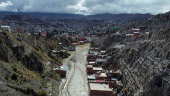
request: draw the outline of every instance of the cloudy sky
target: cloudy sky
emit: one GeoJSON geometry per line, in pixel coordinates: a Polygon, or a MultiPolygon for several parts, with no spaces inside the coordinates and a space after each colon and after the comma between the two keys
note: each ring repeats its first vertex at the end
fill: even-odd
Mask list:
{"type": "Polygon", "coordinates": [[[40,12],[59,13],[66,13],[81,14],[88,15],[93,14],[112,13],[149,13],[153,14],[164,13],[170,11],[170,0],[0,0],[0,11],[13,11],[17,12],[19,10],[17,9],[22,9],[22,12],[40,12]]]}

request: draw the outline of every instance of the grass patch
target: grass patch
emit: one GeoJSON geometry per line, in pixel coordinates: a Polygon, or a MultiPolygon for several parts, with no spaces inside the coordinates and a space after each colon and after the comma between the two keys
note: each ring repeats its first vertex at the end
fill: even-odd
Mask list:
{"type": "Polygon", "coordinates": [[[41,90],[37,92],[36,95],[37,96],[47,96],[47,92],[45,90],[41,90]]]}
{"type": "Polygon", "coordinates": [[[16,66],[12,66],[13,70],[16,72],[17,71],[17,67],[16,66]]]}

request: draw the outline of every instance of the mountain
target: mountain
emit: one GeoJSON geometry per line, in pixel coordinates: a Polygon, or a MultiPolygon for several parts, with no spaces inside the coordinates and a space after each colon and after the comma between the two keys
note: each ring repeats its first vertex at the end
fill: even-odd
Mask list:
{"type": "Polygon", "coordinates": [[[121,71],[123,76],[122,81],[124,85],[124,88],[128,89],[127,91],[123,90],[122,91],[124,92],[124,96],[170,96],[170,84],[169,80],[170,74],[170,25],[170,12],[168,12],[164,14],[159,14],[147,20],[142,20],[135,22],[129,22],[119,25],[119,27],[123,27],[118,30],[122,33],[130,29],[131,28],[138,28],[141,26],[146,26],[149,28],[143,31],[144,32],[150,32],[149,35],[144,36],[139,39],[135,41],[129,42],[128,43],[123,49],[119,49],[115,48],[112,47],[115,42],[115,37],[113,36],[112,38],[108,38],[105,42],[110,42],[110,45],[106,45],[108,46],[106,47],[111,49],[106,49],[113,54],[111,58],[108,63],[107,62],[104,66],[108,68],[119,68],[121,71]]]}
{"type": "Polygon", "coordinates": [[[122,14],[107,14],[109,13],[105,14],[89,15],[72,14],[64,13],[63,14],[57,13],[47,13],[31,12],[13,12],[1,11],[0,13],[0,17],[3,17],[11,15],[17,15],[28,16],[35,17],[43,19],[64,19],[62,18],[67,19],[75,19],[86,20],[90,20],[92,19],[105,21],[118,22],[122,22],[120,23],[130,21],[135,21],[143,19],[146,19],[151,17],[154,15],[148,14],[124,14],[126,13],[122,14]]]}
{"type": "Polygon", "coordinates": [[[34,37],[28,36],[24,34],[10,34],[10,33],[3,30],[3,31],[0,35],[0,87],[0,96],[17,96],[15,95],[24,96],[28,95],[31,96],[46,96],[51,94],[49,93],[53,93],[53,95],[57,96],[59,93],[59,85],[61,81],[60,75],[56,73],[53,69],[54,68],[60,65],[62,65],[62,58],[63,58],[67,57],[68,53],[63,53],[58,56],[54,54],[51,53],[51,50],[61,50],[61,46],[56,42],[61,42],[64,46],[68,46],[68,41],[64,38],[55,38],[51,39],[39,38],[37,36],[35,40],[34,37]]]}

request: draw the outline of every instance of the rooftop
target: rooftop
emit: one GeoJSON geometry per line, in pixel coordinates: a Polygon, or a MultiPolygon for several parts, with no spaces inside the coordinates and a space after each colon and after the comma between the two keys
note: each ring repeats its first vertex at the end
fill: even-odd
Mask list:
{"type": "Polygon", "coordinates": [[[93,70],[102,71],[102,67],[93,67],[93,70]]]}
{"type": "Polygon", "coordinates": [[[106,62],[108,60],[105,58],[96,58],[96,62],[106,62]]]}
{"type": "Polygon", "coordinates": [[[105,51],[101,51],[101,53],[105,53],[105,51]]]}
{"type": "Polygon", "coordinates": [[[87,77],[89,78],[87,79],[95,79],[95,76],[91,75],[87,77]]]}
{"type": "Polygon", "coordinates": [[[88,63],[91,64],[92,64],[96,62],[94,61],[90,62],[88,63]]]}
{"type": "Polygon", "coordinates": [[[108,76],[104,73],[102,73],[98,76],[102,77],[106,77],[108,76]]]}
{"type": "Polygon", "coordinates": [[[93,65],[87,65],[87,67],[93,67],[93,65]]]}
{"type": "Polygon", "coordinates": [[[60,70],[67,71],[67,66],[66,65],[62,65],[62,66],[52,69],[55,70],[60,70]]]}
{"type": "Polygon", "coordinates": [[[0,26],[3,27],[11,27],[9,26],[0,26]]]}
{"type": "Polygon", "coordinates": [[[108,83],[107,86],[104,82],[103,84],[99,83],[89,83],[90,89],[91,90],[99,90],[112,91],[111,87],[110,89],[108,83]]]}

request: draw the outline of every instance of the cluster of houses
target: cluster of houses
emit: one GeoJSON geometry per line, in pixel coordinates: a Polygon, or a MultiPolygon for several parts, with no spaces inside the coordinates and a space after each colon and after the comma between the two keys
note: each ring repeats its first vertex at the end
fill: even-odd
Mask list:
{"type": "Polygon", "coordinates": [[[104,63],[108,61],[111,57],[112,56],[106,56],[108,55],[104,52],[106,51],[99,51],[99,48],[90,48],[88,53],[87,56],[87,69],[88,79],[88,83],[90,91],[90,96],[117,96],[117,94],[123,87],[123,85],[120,80],[121,80],[122,76],[121,71],[118,69],[104,69],[101,67],[100,67],[102,63],[104,63]]]}
{"type": "MultiPolygon", "coordinates": [[[[82,37],[78,37],[76,40],[75,39],[73,43],[70,43],[72,44],[68,47],[64,47],[63,48],[62,43],[59,43],[60,46],[61,44],[62,50],[58,51],[54,50],[52,50],[52,53],[58,55],[60,54],[60,52],[74,51],[76,50],[76,46],[78,45],[82,45],[86,43],[86,38],[82,37]]],[[[67,70],[67,66],[63,65],[61,66],[56,67],[52,70],[54,70],[59,74],[64,77],[66,76],[67,70]]],[[[70,37],[71,36],[67,35],[66,38],[70,37]]]]}
{"type": "MultiPolygon", "coordinates": [[[[132,28],[130,33],[126,34],[126,37],[134,38],[135,39],[140,38],[140,32],[148,28],[149,27],[142,26],[144,27],[136,28],[132,28]]],[[[150,33],[146,32],[145,32],[146,35],[150,33]]]]}
{"type": "Polygon", "coordinates": [[[86,43],[86,41],[87,43],[86,38],[82,37],[77,37],[79,38],[75,37],[78,39],[74,40],[73,44],[72,42],[71,44],[68,48],[69,51],[75,51],[76,49],[77,44],[78,45],[82,45],[86,43]]]}

